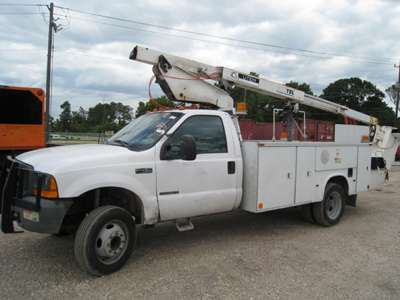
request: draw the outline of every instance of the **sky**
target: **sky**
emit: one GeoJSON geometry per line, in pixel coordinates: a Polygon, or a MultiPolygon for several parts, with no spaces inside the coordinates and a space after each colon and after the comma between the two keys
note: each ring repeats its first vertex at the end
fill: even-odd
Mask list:
{"type": "MultiPolygon", "coordinates": [[[[284,84],[293,81],[309,84],[313,92],[318,95],[330,84],[339,79],[357,77],[370,82],[383,92],[398,81],[400,56],[400,0],[303,0],[245,0],[216,1],[162,0],[106,1],[102,0],[54,1],[54,13],[58,30],[54,35],[52,61],[51,116],[57,119],[62,110],[59,106],[65,101],[69,101],[72,111],[78,111],[80,107],[86,110],[98,103],[122,102],[136,110],[139,101],[145,102],[149,101],[148,88],[153,66],[129,60],[130,51],[137,45],[213,65],[226,67],[243,72],[256,72],[263,78],[284,84]]],[[[0,0],[0,85],[46,88],[47,53],[49,29],[49,3],[40,3],[29,0],[21,2],[0,0]]],[[[164,92],[154,83],[151,88],[152,97],[160,97],[164,92]]]]}

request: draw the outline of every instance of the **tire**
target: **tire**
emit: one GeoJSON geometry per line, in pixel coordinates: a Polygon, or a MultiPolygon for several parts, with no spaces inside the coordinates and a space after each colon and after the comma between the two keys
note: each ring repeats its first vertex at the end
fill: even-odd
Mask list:
{"type": "Polygon", "coordinates": [[[329,227],[338,224],[344,212],[346,198],[343,190],[341,186],[337,184],[333,183],[328,183],[325,190],[324,199],[320,202],[314,203],[313,208],[314,216],[317,223],[323,226],[329,227]]]}
{"type": "Polygon", "coordinates": [[[121,269],[131,256],[133,252],[136,238],[136,226],[134,220],[128,211],[119,207],[113,206],[101,206],[90,212],[88,216],[84,219],[79,228],[75,240],[75,256],[80,266],[89,273],[97,276],[101,276],[109,274],[121,269]]]}
{"type": "Polygon", "coordinates": [[[309,204],[301,205],[301,209],[302,215],[305,221],[309,222],[314,224],[316,222],[315,219],[313,209],[313,203],[311,203],[309,204]]]}

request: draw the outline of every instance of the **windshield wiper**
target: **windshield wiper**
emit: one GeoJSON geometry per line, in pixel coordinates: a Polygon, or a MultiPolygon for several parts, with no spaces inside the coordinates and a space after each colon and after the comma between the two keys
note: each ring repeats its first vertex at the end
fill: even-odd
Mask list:
{"type": "Polygon", "coordinates": [[[127,142],[120,140],[114,140],[113,142],[119,143],[120,144],[127,148],[131,147],[130,146],[127,142]]]}

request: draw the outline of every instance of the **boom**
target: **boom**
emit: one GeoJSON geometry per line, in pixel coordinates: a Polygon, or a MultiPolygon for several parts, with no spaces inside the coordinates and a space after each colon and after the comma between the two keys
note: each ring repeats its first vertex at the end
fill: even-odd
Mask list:
{"type": "Polygon", "coordinates": [[[302,91],[265,79],[249,75],[242,72],[224,67],[217,67],[157,51],[141,46],[136,46],[130,54],[130,59],[146,63],[153,65],[153,72],[157,77],[157,81],[170,100],[177,101],[207,103],[215,105],[222,109],[230,110],[234,108],[234,100],[224,91],[228,91],[234,86],[236,86],[282,99],[289,104],[294,104],[298,103],[340,115],[371,125],[377,124],[378,119],[333,102],[307,94],[302,91]],[[216,80],[224,90],[214,86],[203,80],[199,80],[199,78],[216,80]]]}

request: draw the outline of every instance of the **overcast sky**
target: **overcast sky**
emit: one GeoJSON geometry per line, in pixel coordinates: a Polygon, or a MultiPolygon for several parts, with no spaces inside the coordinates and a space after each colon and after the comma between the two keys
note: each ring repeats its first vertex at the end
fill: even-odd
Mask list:
{"type": "MultiPolygon", "coordinates": [[[[129,52],[138,45],[214,65],[223,66],[245,72],[255,72],[264,78],[285,84],[291,80],[309,84],[315,94],[321,94],[323,89],[338,79],[356,77],[372,82],[383,92],[398,80],[399,69],[393,66],[400,63],[400,0],[337,0],[333,1],[319,0],[245,0],[215,1],[151,0],[115,1],[94,0],[54,1],[56,22],[61,27],[54,37],[51,115],[57,119],[61,111],[60,105],[65,101],[69,101],[74,112],[81,106],[86,110],[100,102],[121,102],[136,109],[139,101],[148,102],[148,84],[152,74],[152,66],[129,60],[129,52]]],[[[27,0],[21,2],[0,0],[0,85],[38,87],[46,89],[46,71],[49,11],[45,4],[27,0]]],[[[152,88],[153,97],[163,96],[162,91],[154,84],[152,88]]]]}

